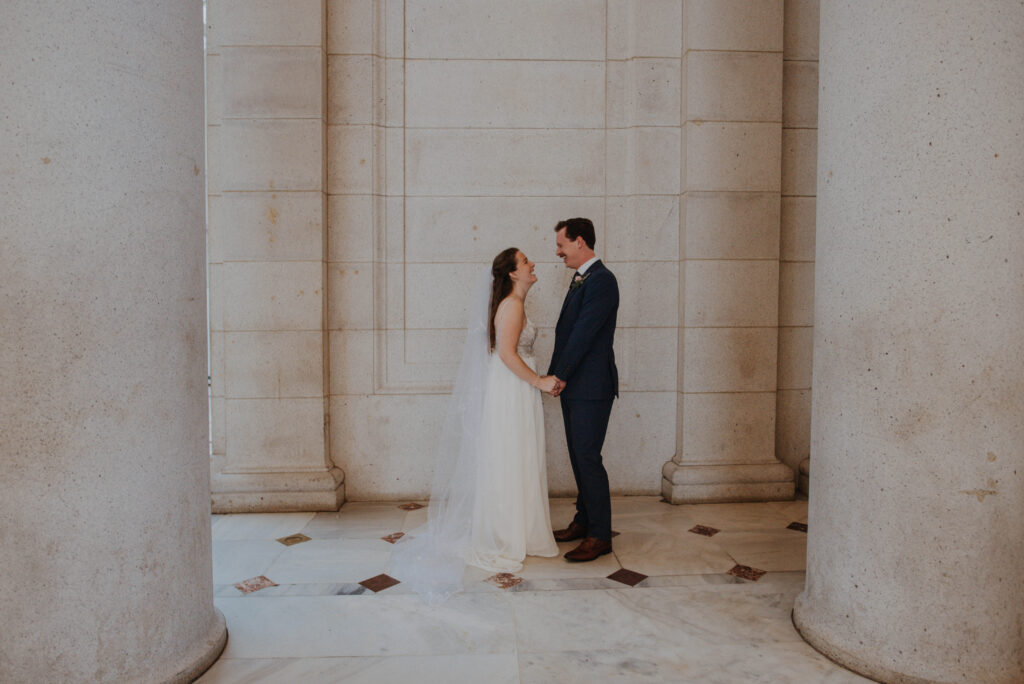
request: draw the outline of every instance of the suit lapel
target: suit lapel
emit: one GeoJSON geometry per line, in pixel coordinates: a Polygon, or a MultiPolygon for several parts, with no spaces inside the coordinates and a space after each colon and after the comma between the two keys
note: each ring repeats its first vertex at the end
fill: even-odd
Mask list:
{"type": "MultiPolygon", "coordinates": [[[[574,289],[570,288],[565,297],[559,316],[559,321],[564,313],[567,306],[572,297],[580,291],[586,286],[586,279],[579,287],[574,289]]],[[[599,268],[603,268],[603,264],[601,260],[598,260],[588,269],[587,274],[593,275],[599,268]]]]}

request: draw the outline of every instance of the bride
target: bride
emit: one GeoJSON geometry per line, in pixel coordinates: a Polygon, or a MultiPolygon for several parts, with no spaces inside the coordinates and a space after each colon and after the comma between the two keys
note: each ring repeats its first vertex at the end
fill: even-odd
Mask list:
{"type": "Polygon", "coordinates": [[[441,602],[460,589],[466,563],[491,572],[517,572],[526,555],[553,557],[558,553],[551,529],[546,478],[545,443],[540,391],[551,392],[557,386],[555,377],[538,375],[532,349],[538,330],[525,315],[525,295],[537,280],[532,262],[518,248],[509,248],[496,255],[488,275],[480,278],[470,313],[465,347],[437,454],[427,523],[398,541],[386,565],[389,574],[408,584],[430,602],[441,602]]]}

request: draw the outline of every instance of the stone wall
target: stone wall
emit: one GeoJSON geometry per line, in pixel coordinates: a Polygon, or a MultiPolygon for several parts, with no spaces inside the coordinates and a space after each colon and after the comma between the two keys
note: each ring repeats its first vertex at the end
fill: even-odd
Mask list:
{"type": "MultiPolygon", "coordinates": [[[[344,470],[344,495],[356,499],[420,497],[428,493],[435,443],[461,346],[469,283],[499,250],[515,244],[539,265],[527,312],[540,328],[538,363],[546,367],[559,308],[570,274],[555,256],[553,226],[561,217],[589,216],[597,227],[597,253],[618,276],[621,293],[616,349],[622,387],[606,440],[606,463],[615,492],[652,494],[662,490],[662,466],[681,453],[683,440],[707,445],[719,462],[774,461],[773,437],[796,459],[807,430],[810,354],[801,344],[807,334],[805,272],[808,214],[804,187],[791,188],[786,163],[807,159],[807,78],[797,74],[801,102],[790,122],[785,98],[791,78],[790,29],[781,0],[706,2],[675,0],[536,0],[514,3],[485,0],[303,0],[284,11],[264,0],[210,0],[208,64],[211,172],[210,222],[214,478],[222,510],[289,508],[302,490],[328,508],[344,470]],[[731,107],[718,93],[738,89],[729,53],[766,66],[777,78],[764,86],[764,69],[744,70],[738,100],[756,105],[766,87],[772,92],[755,127],[737,109],[731,129],[775,127],[751,149],[742,136],[730,138],[763,177],[740,191],[768,192],[768,206],[749,206],[739,232],[734,214],[680,210],[687,191],[733,189],[713,168],[727,150],[697,130],[687,151],[687,95],[703,94],[708,107],[731,107]],[[726,341],[685,330],[719,325],[698,322],[701,297],[720,307],[745,297],[759,331],[744,330],[747,314],[725,313],[726,341]],[[690,31],[713,52],[725,44],[725,70],[704,64],[688,79],[684,14],[698,16],[690,31]],[[754,436],[740,404],[720,401],[720,379],[739,400],[752,388],[758,393],[754,436]],[[683,430],[686,383],[708,396],[683,430]],[[795,404],[775,426],[776,376],[787,383],[778,405],[795,404]],[[757,41],[766,30],[778,32],[766,54],[757,41]],[[235,493],[239,487],[259,493],[260,501],[235,493]],[[798,239],[786,234],[786,222],[800,227],[798,239]],[[781,194],[783,263],[779,264],[781,194]],[[695,339],[687,362],[686,334],[695,339]],[[757,332],[754,351],[743,341],[757,332]],[[718,18],[701,25],[701,12],[718,18]]],[[[574,491],[557,402],[545,398],[550,488],[555,495],[574,491]]],[[[794,2],[796,46],[816,34],[811,2],[794,2]]]]}

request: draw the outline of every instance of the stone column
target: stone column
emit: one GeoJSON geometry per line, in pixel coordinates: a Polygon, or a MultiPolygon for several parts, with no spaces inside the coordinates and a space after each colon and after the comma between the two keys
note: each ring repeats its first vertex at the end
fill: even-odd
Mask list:
{"type": "Polygon", "coordinates": [[[885,682],[1024,682],[1024,541],[1020,527],[1024,514],[1024,420],[1024,195],[1024,4],[1010,0],[981,3],[933,2],[822,2],[817,241],[811,456],[814,462],[806,590],[797,600],[793,619],[804,637],[823,653],[853,669],[885,682]]]}
{"type": "Polygon", "coordinates": [[[202,2],[122,2],[103,0],[83,4],[36,0],[12,0],[4,4],[0,40],[4,103],[0,126],[3,219],[0,374],[0,544],[4,577],[0,585],[0,681],[13,683],[58,682],[187,682],[206,670],[225,645],[225,623],[212,602],[205,321],[202,2]]]}
{"type": "Polygon", "coordinates": [[[677,437],[675,457],[663,466],[662,493],[672,503],[789,499],[794,495],[794,472],[775,458],[775,426],[777,369],[783,64],[783,0],[690,0],[685,3],[683,59],[685,78],[680,267],[680,320],[677,437]]]}
{"type": "Polygon", "coordinates": [[[217,512],[337,510],[344,499],[343,474],[328,458],[328,360],[325,326],[328,299],[325,292],[328,247],[326,225],[326,9],[324,0],[267,3],[248,0],[207,0],[209,184],[211,378],[213,397],[213,510],[217,512]]]}

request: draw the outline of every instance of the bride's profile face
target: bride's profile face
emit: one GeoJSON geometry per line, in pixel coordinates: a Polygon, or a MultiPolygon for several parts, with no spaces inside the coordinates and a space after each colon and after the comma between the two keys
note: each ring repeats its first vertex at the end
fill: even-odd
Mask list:
{"type": "Polygon", "coordinates": [[[516,270],[510,273],[511,279],[515,282],[523,282],[530,284],[537,282],[537,277],[534,272],[535,264],[528,259],[525,254],[520,251],[516,253],[517,266],[516,270]]]}

